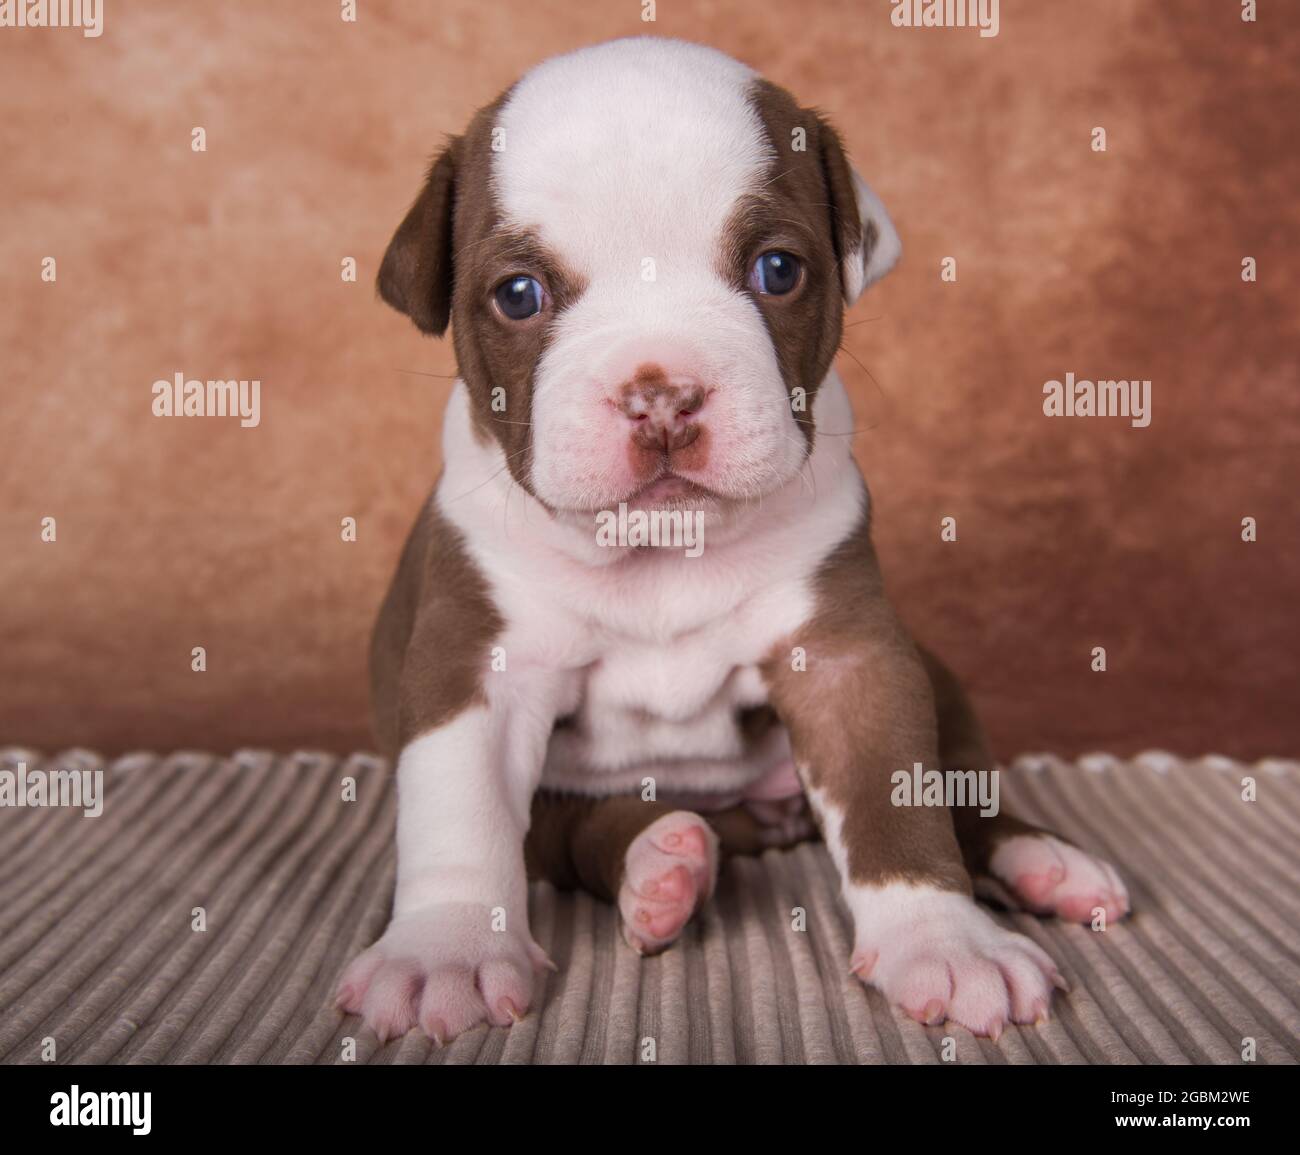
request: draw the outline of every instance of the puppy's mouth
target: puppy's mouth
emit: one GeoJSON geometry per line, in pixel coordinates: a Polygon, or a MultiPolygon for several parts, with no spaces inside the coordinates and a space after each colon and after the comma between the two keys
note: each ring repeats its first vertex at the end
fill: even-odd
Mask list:
{"type": "Polygon", "coordinates": [[[630,508],[694,508],[718,500],[718,495],[695,482],[668,471],[640,487],[621,500],[630,508]]]}

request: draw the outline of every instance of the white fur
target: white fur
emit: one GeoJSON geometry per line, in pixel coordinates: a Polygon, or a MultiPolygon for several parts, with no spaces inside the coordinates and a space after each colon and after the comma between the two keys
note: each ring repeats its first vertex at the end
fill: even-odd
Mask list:
{"type": "MultiPolygon", "coordinates": [[[[445,473],[437,494],[442,514],[460,529],[507,625],[500,644],[511,671],[550,671],[562,715],[577,712],[579,725],[552,740],[543,782],[596,794],[636,788],[647,774],[665,791],[735,790],[757,779],[789,753],[779,736],[749,759],[741,759],[733,720],[736,707],[762,704],[766,694],[755,666],[812,612],[810,580],[819,562],[858,524],[867,496],[844,436],[820,436],[804,471],[765,499],[706,519],[705,549],[698,559],[672,549],[621,550],[598,546],[592,521],[555,519],[502,470],[502,452],[472,436],[466,391],[458,385],[449,404],[444,433],[445,473]]],[[[829,433],[846,431],[850,414],[842,384],[832,372],[817,399],[818,428],[829,433]]]]}
{"type": "Polygon", "coordinates": [[[531,800],[555,707],[542,685],[532,697],[488,689],[489,705],[465,710],[447,723],[407,744],[396,767],[399,804],[397,824],[398,872],[394,904],[395,917],[410,914],[442,902],[469,901],[504,907],[523,918],[526,897],[521,873],[501,848],[521,839],[528,828],[531,800]]]}

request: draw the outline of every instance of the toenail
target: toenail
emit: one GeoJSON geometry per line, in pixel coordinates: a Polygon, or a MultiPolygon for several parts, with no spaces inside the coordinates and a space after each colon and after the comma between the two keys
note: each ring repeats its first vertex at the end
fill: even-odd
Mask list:
{"type": "Polygon", "coordinates": [[[872,951],[853,955],[850,961],[850,973],[855,974],[864,980],[868,979],[874,968],[878,959],[878,952],[872,951]]]}

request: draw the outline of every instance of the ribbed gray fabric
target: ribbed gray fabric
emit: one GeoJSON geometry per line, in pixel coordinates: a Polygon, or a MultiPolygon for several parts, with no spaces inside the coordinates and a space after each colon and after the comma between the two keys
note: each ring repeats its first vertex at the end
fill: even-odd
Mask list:
{"type": "MultiPolygon", "coordinates": [[[[339,1063],[352,1036],[357,1063],[632,1063],[647,1059],[650,1039],[658,1063],[937,1063],[949,1035],[959,1063],[1238,1063],[1252,1038],[1259,1063],[1293,1063],[1300,1059],[1300,1019],[1295,1000],[1300,952],[1300,764],[1279,759],[1249,766],[1213,756],[1193,763],[1155,752],[1125,763],[1099,754],[1070,764],[1049,756],[1020,758],[1003,776],[1003,804],[1111,858],[1128,880],[1136,915],[1103,933],[1019,914],[998,915],[1032,937],[1057,959],[1073,987],[1045,1026],[1007,1030],[996,1045],[956,1028],[923,1028],[848,974],[850,938],[831,863],[819,844],[727,863],[715,897],[672,950],[643,961],[622,944],[613,908],[584,894],[561,894],[541,883],[532,892],[532,932],[561,968],[539,981],[537,1009],[511,1030],[478,1028],[440,1050],[417,1031],[380,1049],[370,1033],[328,1006],[340,968],[383,930],[393,881],[393,794],[385,765],[374,757],[242,752],[229,759],[184,751],[164,757],[132,754],[105,767],[106,803],[101,818],[59,809],[0,809],[0,1062],[38,1063],[45,1038],[54,1039],[58,1061],[130,1063],[339,1063]],[[1256,779],[1257,801],[1241,800],[1245,777],[1256,779]],[[206,931],[191,929],[195,907],[206,910],[206,931]],[[356,801],[344,801],[344,778],[356,779],[356,801]],[[796,930],[795,908],[806,910],[806,929],[796,930]]],[[[47,766],[34,751],[0,750],[0,766],[47,766]]],[[[74,750],[52,760],[58,766],[96,768],[94,755],[74,750]]]]}

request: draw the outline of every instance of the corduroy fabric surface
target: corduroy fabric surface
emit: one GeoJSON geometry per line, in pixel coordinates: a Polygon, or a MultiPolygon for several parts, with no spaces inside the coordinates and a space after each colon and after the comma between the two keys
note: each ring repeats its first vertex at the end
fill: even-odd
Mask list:
{"type": "MultiPolygon", "coordinates": [[[[165,757],[135,754],[105,766],[105,808],[98,819],[60,809],[0,808],[0,1062],[40,1062],[43,1039],[54,1038],[58,1061],[160,1063],[329,1063],[341,1061],[345,1037],[356,1037],[355,1061],[379,1063],[629,1063],[642,1060],[643,1040],[652,1039],[658,1063],[938,1063],[945,1034],[955,1039],[958,1063],[1240,1063],[1245,1039],[1255,1039],[1258,1063],[1293,1063],[1300,1059],[1300,1019],[1295,1000],[1300,952],[1300,764],[1276,759],[1251,766],[1213,757],[1192,762],[1153,752],[1126,763],[1100,754],[1070,764],[1051,757],[1022,757],[1002,777],[1002,803],[1111,858],[1128,881],[1136,915],[1104,933],[1020,914],[998,914],[1050,951],[1072,984],[1043,1027],[1008,1029],[997,1044],[953,1027],[925,1029],[848,975],[849,931],[830,861],[820,844],[726,863],[716,897],[671,950],[642,961],[621,942],[614,908],[586,896],[533,887],[532,931],[561,969],[538,980],[536,1010],[511,1030],[478,1028],[440,1050],[417,1032],[380,1048],[371,1034],[329,1007],[339,969],[384,928],[393,880],[393,792],[385,764],[368,756],[242,752],[229,759],[185,751],[165,757]],[[1257,801],[1243,802],[1241,779],[1257,780],[1257,801]],[[343,801],[343,778],[356,778],[356,801],[343,801]],[[191,929],[196,906],[206,910],[206,931],[191,929]],[[795,930],[794,908],[806,910],[806,930],[795,930]]],[[[34,751],[0,750],[0,766],[50,766],[34,751]]],[[[97,768],[95,756],[75,750],[52,760],[58,766],[97,768]]]]}

